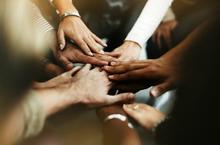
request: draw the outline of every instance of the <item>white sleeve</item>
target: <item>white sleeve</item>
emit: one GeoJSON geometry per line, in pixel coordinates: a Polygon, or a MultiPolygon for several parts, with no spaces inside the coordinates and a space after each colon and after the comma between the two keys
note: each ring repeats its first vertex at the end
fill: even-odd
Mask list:
{"type": "Polygon", "coordinates": [[[163,22],[172,21],[170,20],[175,20],[176,18],[174,13],[172,9],[170,8],[169,8],[166,14],[163,19],[163,22]]]}
{"type": "Polygon", "coordinates": [[[166,13],[168,9],[171,5],[173,0],[148,0],[145,5],[139,17],[131,30],[127,36],[125,40],[133,41],[138,43],[141,46],[143,46],[148,40],[152,35],[162,20],[166,13]]]}

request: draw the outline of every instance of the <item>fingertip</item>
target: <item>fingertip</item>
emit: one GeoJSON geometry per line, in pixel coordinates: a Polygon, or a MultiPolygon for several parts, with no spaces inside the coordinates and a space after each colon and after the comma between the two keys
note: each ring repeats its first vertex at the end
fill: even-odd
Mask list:
{"type": "Polygon", "coordinates": [[[95,55],[91,52],[88,52],[88,55],[93,57],[95,55]]]}
{"type": "Polygon", "coordinates": [[[102,42],[104,47],[108,47],[108,45],[104,42],[102,42]]]}
{"type": "Polygon", "coordinates": [[[66,47],[65,46],[64,44],[60,44],[59,46],[61,51],[62,50],[66,47]]]}
{"type": "Polygon", "coordinates": [[[69,64],[65,66],[67,71],[69,71],[73,69],[73,64],[69,64]]]}
{"type": "Polygon", "coordinates": [[[156,97],[160,96],[160,92],[156,89],[158,88],[154,88],[150,91],[150,95],[153,97],[158,98],[156,97]]]}
{"type": "Polygon", "coordinates": [[[102,50],[100,50],[99,53],[104,55],[106,53],[102,50]]]}
{"type": "Polygon", "coordinates": [[[129,93],[128,96],[129,99],[134,99],[135,97],[136,96],[132,93],[129,93]]]}
{"type": "Polygon", "coordinates": [[[110,75],[109,77],[108,75],[109,79],[114,80],[115,76],[114,75],[110,75]]]}
{"type": "Polygon", "coordinates": [[[109,70],[109,66],[104,66],[104,68],[103,66],[104,70],[108,71],[109,70]]]}
{"type": "Polygon", "coordinates": [[[131,109],[127,106],[129,105],[124,104],[123,107],[124,110],[131,109]]]}
{"type": "Polygon", "coordinates": [[[111,67],[112,66],[115,66],[119,64],[118,62],[110,62],[111,67]]]}

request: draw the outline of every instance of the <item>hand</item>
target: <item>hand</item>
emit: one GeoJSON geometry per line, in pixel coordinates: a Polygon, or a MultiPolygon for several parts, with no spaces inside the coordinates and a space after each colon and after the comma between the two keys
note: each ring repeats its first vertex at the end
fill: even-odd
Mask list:
{"type": "Polygon", "coordinates": [[[138,59],[140,54],[141,48],[137,43],[130,41],[125,41],[121,46],[115,49],[112,53],[120,54],[119,55],[119,60],[124,61],[134,60],[138,59]]]}
{"type": "Polygon", "coordinates": [[[171,21],[164,22],[159,26],[155,32],[152,37],[153,42],[160,48],[162,47],[162,40],[164,40],[164,41],[169,48],[173,47],[172,46],[172,32],[176,27],[178,23],[176,20],[169,20],[171,21]]]}
{"type": "Polygon", "coordinates": [[[161,122],[165,119],[165,115],[163,113],[156,109],[148,105],[136,103],[132,104],[123,106],[124,111],[131,117],[147,130],[152,130],[154,128],[161,122]]]}
{"type": "Polygon", "coordinates": [[[97,68],[90,70],[91,66],[92,65],[86,65],[85,67],[74,76],[73,75],[73,79],[72,79],[75,85],[74,84],[74,89],[73,89],[80,98],[80,102],[87,105],[92,106],[96,106],[109,105],[118,102],[123,101],[130,100],[134,99],[134,94],[130,93],[126,93],[115,95],[108,95],[108,93],[111,88],[112,84],[109,80],[107,76],[106,72],[102,71],[101,72],[99,68],[97,68]],[[93,91],[96,90],[98,91],[93,91]]]}
{"type": "Polygon", "coordinates": [[[104,52],[100,49],[98,49],[102,46],[105,47],[107,46],[103,41],[90,31],[81,19],[81,18],[74,16],[70,16],[65,18],[60,22],[58,30],[58,40],[61,51],[62,50],[64,49],[66,44],[65,37],[65,36],[69,38],[75,42],[77,46],[79,46],[82,51],[87,55],[93,56],[93,53],[91,52],[99,53],[103,54],[104,52]]]}
{"type": "Polygon", "coordinates": [[[44,107],[44,110],[47,115],[51,115],[71,105],[80,104],[84,104],[93,107],[108,105],[118,102],[129,100],[134,100],[134,94],[130,93],[126,93],[115,95],[108,95],[108,92],[111,88],[112,83],[108,80],[107,75],[104,71],[100,72],[99,67],[91,70],[91,65],[87,65],[81,69],[81,67],[76,67],[70,71],[58,76],[55,78],[43,83],[35,83],[33,87],[35,92],[39,97],[44,107]],[[97,89],[99,91],[93,91],[97,89]]]}
{"type": "Polygon", "coordinates": [[[121,62],[115,62],[110,64],[113,66],[104,66],[104,70],[110,74],[109,79],[113,81],[141,81],[139,80],[144,81],[144,80],[152,85],[156,85],[151,89],[150,94],[155,97],[157,97],[161,95],[170,89],[174,88],[176,86],[178,79],[178,66],[171,63],[173,62],[162,57],[160,59],[150,60],[141,61],[121,62]]]}
{"type": "Polygon", "coordinates": [[[94,53],[94,57],[86,55],[76,46],[68,43],[66,47],[63,51],[59,50],[54,53],[56,54],[54,54],[57,60],[68,70],[72,69],[73,67],[73,63],[87,63],[99,66],[108,65],[109,62],[113,61],[117,61],[117,59],[109,55],[97,54],[94,53]]]}

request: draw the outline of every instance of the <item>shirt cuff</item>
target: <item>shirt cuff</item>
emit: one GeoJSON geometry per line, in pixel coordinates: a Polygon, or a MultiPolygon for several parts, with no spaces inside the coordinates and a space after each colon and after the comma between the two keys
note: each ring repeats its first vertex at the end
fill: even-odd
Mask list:
{"type": "Polygon", "coordinates": [[[174,13],[172,9],[170,8],[169,8],[166,14],[163,19],[163,22],[172,21],[170,20],[175,20],[176,18],[174,13]]]}

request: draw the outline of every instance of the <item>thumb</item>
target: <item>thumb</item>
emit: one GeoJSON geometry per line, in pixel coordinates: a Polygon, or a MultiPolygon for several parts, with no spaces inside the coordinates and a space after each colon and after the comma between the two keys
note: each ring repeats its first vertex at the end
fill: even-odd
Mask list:
{"type": "Polygon", "coordinates": [[[171,89],[171,84],[167,82],[163,83],[153,87],[150,91],[150,95],[153,97],[158,97],[165,93],[166,92],[171,89]]]}
{"type": "Polygon", "coordinates": [[[66,70],[70,70],[74,67],[73,66],[72,62],[67,59],[66,57],[62,56],[58,59],[61,64],[62,62],[62,64],[65,68],[66,70]]]}
{"type": "Polygon", "coordinates": [[[66,42],[65,41],[65,35],[63,30],[58,30],[57,37],[59,45],[60,50],[63,50],[65,47],[66,42]]]}
{"type": "Polygon", "coordinates": [[[138,120],[142,117],[138,107],[136,110],[135,106],[138,106],[134,104],[126,105],[124,103],[123,107],[123,110],[131,117],[135,120],[138,121],[140,121],[138,120]]]}
{"type": "Polygon", "coordinates": [[[107,105],[113,104],[119,102],[133,100],[135,97],[136,96],[132,93],[120,93],[122,94],[114,95],[108,95],[106,96],[107,100],[106,101],[107,105]]]}

